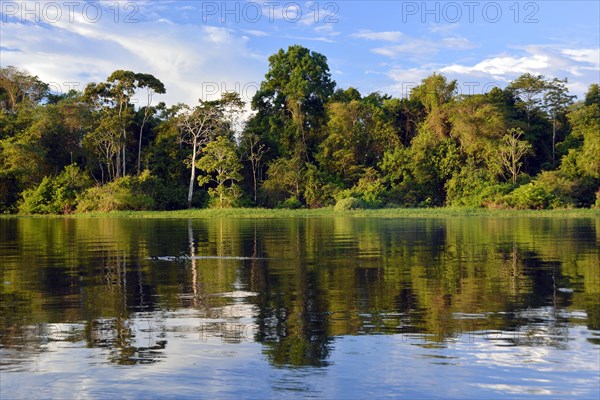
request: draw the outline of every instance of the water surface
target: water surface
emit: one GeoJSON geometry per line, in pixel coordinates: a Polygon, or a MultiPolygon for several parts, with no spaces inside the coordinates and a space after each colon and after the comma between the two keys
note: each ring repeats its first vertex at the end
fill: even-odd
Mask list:
{"type": "Polygon", "coordinates": [[[600,220],[596,218],[484,217],[396,218],[320,217],[284,219],[227,219],[166,220],[105,218],[59,219],[29,218],[0,219],[0,398],[149,398],[153,397],[192,398],[383,398],[388,397],[513,398],[600,397],[600,220]]]}

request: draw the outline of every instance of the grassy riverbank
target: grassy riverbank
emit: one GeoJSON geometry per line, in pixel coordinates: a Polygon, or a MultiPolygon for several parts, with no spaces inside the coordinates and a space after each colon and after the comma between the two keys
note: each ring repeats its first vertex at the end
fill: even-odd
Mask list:
{"type": "Polygon", "coordinates": [[[168,211],[123,211],[82,213],[65,215],[3,216],[3,218],[12,217],[61,218],[145,218],[184,219],[225,217],[226,218],[300,218],[330,216],[341,216],[389,218],[422,218],[445,217],[482,216],[499,217],[549,217],[600,218],[600,210],[594,209],[540,210],[499,210],[456,208],[422,208],[416,209],[396,208],[367,210],[363,209],[344,211],[335,211],[331,208],[290,210],[286,209],[240,208],[230,209],[199,209],[168,211]]]}

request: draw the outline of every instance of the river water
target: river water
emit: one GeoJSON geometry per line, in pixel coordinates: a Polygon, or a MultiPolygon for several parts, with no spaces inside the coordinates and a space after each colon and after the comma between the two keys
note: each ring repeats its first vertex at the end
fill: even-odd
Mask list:
{"type": "Polygon", "coordinates": [[[258,219],[0,218],[0,399],[27,398],[387,398],[600,398],[600,218],[520,217],[367,218],[336,216],[282,219],[258,219]]]}

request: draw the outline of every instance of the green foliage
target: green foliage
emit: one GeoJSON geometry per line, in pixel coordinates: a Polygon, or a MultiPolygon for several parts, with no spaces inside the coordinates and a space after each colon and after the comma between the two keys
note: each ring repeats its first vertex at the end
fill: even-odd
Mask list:
{"type": "Polygon", "coordinates": [[[500,200],[500,204],[507,207],[517,209],[546,209],[550,207],[550,204],[554,202],[555,198],[547,189],[536,182],[533,182],[526,185],[520,186],[511,193],[505,196],[500,200]]]}
{"type": "Polygon", "coordinates": [[[600,93],[599,86],[596,82],[596,84],[591,84],[586,94],[584,104],[585,106],[589,106],[594,105],[598,107],[600,107],[600,93]]]}
{"type": "Polygon", "coordinates": [[[49,85],[41,81],[37,76],[33,76],[26,71],[13,66],[9,66],[4,68],[0,68],[0,113],[8,112],[12,113],[17,112],[22,108],[33,107],[46,97],[49,89],[49,85]]]}
{"type": "Polygon", "coordinates": [[[335,82],[331,80],[327,58],[323,55],[298,45],[288,47],[287,51],[281,50],[269,57],[269,69],[259,89],[252,100],[252,108],[258,112],[253,119],[252,125],[262,125],[265,129],[261,134],[265,136],[264,142],[273,144],[272,152],[274,157],[281,155],[288,157],[299,157],[310,161],[310,157],[318,144],[320,129],[324,122],[326,102],[333,93],[335,82]]]}
{"type": "Polygon", "coordinates": [[[307,164],[303,177],[304,189],[303,193],[306,204],[309,208],[318,208],[326,206],[333,205],[335,195],[339,190],[338,186],[335,183],[331,182],[328,175],[321,171],[313,164],[307,164]]]}
{"type": "Polygon", "coordinates": [[[352,197],[348,197],[339,200],[334,207],[334,211],[338,212],[342,211],[346,211],[365,208],[365,205],[363,201],[357,198],[352,197]]]}
{"type": "Polygon", "coordinates": [[[483,169],[476,169],[472,163],[468,163],[462,167],[459,173],[453,175],[451,179],[446,183],[447,197],[447,205],[452,206],[483,207],[494,203],[495,199],[502,195],[509,193],[512,189],[512,185],[504,183],[498,183],[495,178],[494,174],[483,169]]]}
{"type": "Polygon", "coordinates": [[[25,190],[23,193],[23,200],[19,207],[20,214],[61,214],[70,213],[74,211],[77,205],[77,196],[92,184],[91,180],[76,164],[67,166],[57,177],[44,177],[42,181],[36,188],[25,190]]]}
{"type": "Polygon", "coordinates": [[[155,206],[155,202],[153,197],[153,193],[156,188],[156,180],[147,170],[138,176],[128,176],[116,179],[109,183],[102,186],[96,186],[89,189],[82,193],[78,198],[77,212],[86,212],[97,211],[106,212],[122,210],[152,210],[155,206]]]}
{"type": "Polygon", "coordinates": [[[569,114],[569,119],[572,125],[572,136],[579,141],[580,145],[573,149],[572,157],[574,157],[578,173],[583,176],[588,176],[593,178],[600,179],[600,143],[600,104],[592,104],[588,106],[579,107],[569,114]]]}
{"type": "Polygon", "coordinates": [[[290,159],[282,157],[271,162],[268,167],[267,178],[263,183],[262,188],[262,194],[267,197],[267,205],[273,206],[291,197],[294,197],[299,200],[302,192],[302,178],[304,171],[304,166],[302,160],[297,157],[290,159]]]}
{"type": "Polygon", "coordinates": [[[508,130],[506,135],[504,135],[498,152],[498,161],[502,169],[502,173],[507,179],[511,178],[513,185],[517,183],[517,177],[521,171],[523,163],[523,157],[530,153],[532,149],[531,145],[525,140],[521,140],[524,133],[522,129],[518,128],[513,128],[508,130]]]}
{"type": "Polygon", "coordinates": [[[292,196],[277,204],[277,208],[280,209],[299,209],[303,206],[299,199],[296,199],[298,198],[292,196]]]}
{"type": "Polygon", "coordinates": [[[523,208],[590,207],[595,203],[600,180],[600,105],[597,85],[591,85],[584,101],[573,104],[565,79],[550,79],[526,73],[509,84],[506,89],[495,88],[485,95],[456,95],[457,82],[436,73],[426,78],[403,100],[377,91],[364,96],[354,88],[336,90],[325,56],[300,46],[292,46],[271,56],[267,73],[251,103],[255,113],[240,132],[233,132],[244,104],[237,93],[224,93],[219,101],[200,101],[195,107],[183,104],[152,106],[152,95],[166,92],[164,85],[152,75],[117,69],[104,82],[88,84],[83,93],[48,94],[48,86],[36,77],[14,67],[0,68],[0,212],[61,213],[74,210],[171,209],[205,205],[219,208],[244,206],[321,208],[352,197],[368,208],[391,206],[416,207],[453,206],[523,208]],[[82,167],[75,173],[83,184],[74,186],[64,179],[72,163],[82,167]],[[149,100],[137,108],[132,99],[142,93],[149,100]],[[91,178],[99,185],[88,189],[91,178]]]}
{"type": "Polygon", "coordinates": [[[384,203],[384,195],[386,191],[385,186],[378,173],[375,169],[370,168],[365,171],[365,173],[352,188],[341,191],[337,193],[336,198],[338,201],[348,198],[354,198],[359,200],[365,207],[374,208],[381,207],[384,203]]]}
{"type": "Polygon", "coordinates": [[[206,174],[197,178],[201,186],[209,183],[216,184],[216,187],[211,187],[207,190],[210,196],[210,207],[225,208],[233,207],[237,205],[237,201],[241,196],[241,190],[237,184],[242,178],[239,172],[242,168],[242,166],[233,143],[226,136],[220,136],[215,140],[207,144],[203,150],[203,156],[198,160],[197,165],[206,174]]]}
{"type": "Polygon", "coordinates": [[[545,209],[572,208],[578,205],[578,200],[577,195],[582,193],[586,189],[581,187],[578,183],[568,179],[559,172],[552,171],[542,173],[534,180],[527,184],[520,186],[510,193],[504,196],[499,198],[498,205],[510,208],[521,209],[545,209]]]}

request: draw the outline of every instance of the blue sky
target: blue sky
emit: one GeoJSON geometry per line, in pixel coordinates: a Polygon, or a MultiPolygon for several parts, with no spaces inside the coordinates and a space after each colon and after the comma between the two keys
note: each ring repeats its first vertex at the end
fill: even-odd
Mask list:
{"type": "Polygon", "coordinates": [[[571,92],[581,97],[589,85],[600,81],[600,10],[598,1],[322,1],[315,2],[273,1],[75,1],[11,1],[1,0],[0,66],[15,65],[37,75],[60,92],[72,87],[82,89],[87,82],[104,80],[116,68],[154,74],[166,84],[167,94],[156,98],[171,104],[180,101],[192,103],[199,99],[216,98],[221,90],[239,90],[245,100],[249,100],[268,68],[268,56],[289,45],[300,44],[327,56],[332,75],[340,87],[354,86],[364,94],[376,91],[402,97],[425,77],[436,71],[458,81],[461,93],[481,93],[496,85],[501,86],[525,72],[568,79],[571,92]]]}

